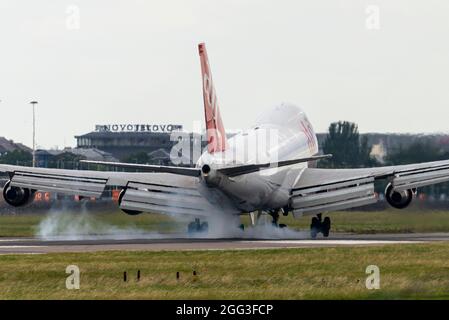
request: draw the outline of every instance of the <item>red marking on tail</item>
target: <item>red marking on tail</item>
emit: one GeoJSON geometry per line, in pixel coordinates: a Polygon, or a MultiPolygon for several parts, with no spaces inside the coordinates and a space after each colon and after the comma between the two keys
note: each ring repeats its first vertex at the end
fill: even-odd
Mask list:
{"type": "Polygon", "coordinates": [[[203,95],[206,125],[208,145],[208,152],[211,153],[225,151],[227,147],[227,139],[220,113],[215,88],[213,82],[208,58],[206,48],[204,42],[198,45],[201,64],[203,87],[203,95]]]}

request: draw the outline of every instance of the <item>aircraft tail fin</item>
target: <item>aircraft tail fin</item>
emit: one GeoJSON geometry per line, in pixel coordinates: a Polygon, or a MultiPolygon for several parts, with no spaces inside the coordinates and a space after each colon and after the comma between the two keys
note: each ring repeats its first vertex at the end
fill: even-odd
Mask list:
{"type": "Polygon", "coordinates": [[[203,42],[198,45],[201,64],[204,106],[208,146],[208,152],[212,153],[225,151],[227,147],[227,139],[226,134],[220,113],[215,88],[213,82],[208,58],[206,48],[203,42]]]}

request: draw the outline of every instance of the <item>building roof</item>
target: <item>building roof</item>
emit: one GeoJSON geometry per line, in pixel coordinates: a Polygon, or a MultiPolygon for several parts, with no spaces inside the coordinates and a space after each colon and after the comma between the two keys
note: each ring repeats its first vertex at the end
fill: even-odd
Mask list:
{"type": "Polygon", "coordinates": [[[31,149],[20,143],[16,143],[12,140],[9,140],[3,137],[0,137],[0,153],[9,152],[16,150],[20,150],[29,152],[33,151],[31,149]]]}
{"type": "Polygon", "coordinates": [[[148,153],[148,156],[153,160],[166,159],[170,159],[170,153],[168,152],[164,149],[161,148],[154,151],[148,153]]]}
{"type": "Polygon", "coordinates": [[[61,150],[36,150],[36,155],[38,156],[48,154],[46,155],[57,156],[66,153],[70,153],[85,158],[86,160],[105,161],[109,161],[114,162],[119,161],[109,153],[95,148],[65,148],[61,150]]]}

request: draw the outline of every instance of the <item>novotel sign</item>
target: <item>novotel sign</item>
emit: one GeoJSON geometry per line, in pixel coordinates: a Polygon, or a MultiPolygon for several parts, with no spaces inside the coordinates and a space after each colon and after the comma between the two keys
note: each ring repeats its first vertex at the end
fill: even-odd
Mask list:
{"type": "Polygon", "coordinates": [[[109,124],[105,125],[95,125],[95,131],[100,132],[163,132],[182,131],[183,128],[182,125],[166,124],[109,124]]]}

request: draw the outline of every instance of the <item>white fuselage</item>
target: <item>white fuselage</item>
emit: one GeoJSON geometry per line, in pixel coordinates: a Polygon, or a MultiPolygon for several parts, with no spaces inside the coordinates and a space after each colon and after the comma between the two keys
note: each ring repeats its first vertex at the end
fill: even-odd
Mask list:
{"type": "MultiPolygon", "coordinates": [[[[249,130],[241,132],[231,137],[228,141],[228,148],[223,152],[218,152],[211,154],[207,152],[203,153],[197,163],[197,168],[207,164],[213,169],[235,165],[271,163],[286,160],[309,157],[318,153],[317,140],[314,131],[303,110],[296,106],[288,104],[281,104],[261,116],[249,130]]],[[[284,167],[262,170],[257,172],[234,177],[223,177],[213,186],[223,192],[240,211],[247,212],[269,208],[281,208],[287,206],[289,202],[291,188],[297,183],[303,170],[307,166],[307,162],[284,167]]]]}

